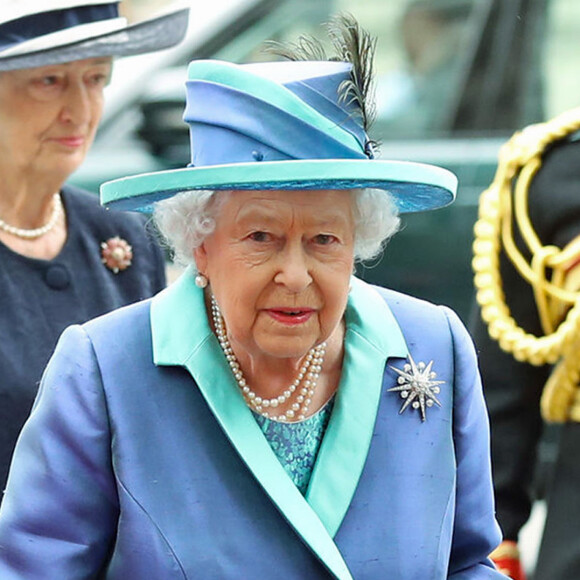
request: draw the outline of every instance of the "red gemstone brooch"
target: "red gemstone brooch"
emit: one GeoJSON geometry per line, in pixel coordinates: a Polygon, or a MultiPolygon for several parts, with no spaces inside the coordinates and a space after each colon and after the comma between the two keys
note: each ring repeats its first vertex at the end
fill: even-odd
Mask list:
{"type": "Polygon", "coordinates": [[[116,236],[101,243],[101,259],[102,263],[116,274],[120,271],[126,270],[131,265],[133,256],[131,245],[125,240],[117,236],[116,236]]]}

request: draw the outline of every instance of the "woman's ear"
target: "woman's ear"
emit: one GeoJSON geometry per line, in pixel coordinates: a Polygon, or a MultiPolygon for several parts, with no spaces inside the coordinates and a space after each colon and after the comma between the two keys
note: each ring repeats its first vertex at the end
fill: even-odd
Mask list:
{"type": "Polygon", "coordinates": [[[198,272],[206,273],[207,269],[207,264],[208,260],[207,257],[207,253],[204,242],[201,245],[194,249],[193,254],[194,259],[197,267],[198,272]]]}

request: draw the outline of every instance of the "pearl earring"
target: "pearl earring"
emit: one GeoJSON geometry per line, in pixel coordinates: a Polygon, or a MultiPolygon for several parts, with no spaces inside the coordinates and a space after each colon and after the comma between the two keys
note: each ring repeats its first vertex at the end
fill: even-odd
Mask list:
{"type": "Polygon", "coordinates": [[[198,273],[195,277],[195,283],[197,287],[202,288],[202,289],[207,287],[209,281],[207,277],[204,275],[200,273],[198,273]]]}

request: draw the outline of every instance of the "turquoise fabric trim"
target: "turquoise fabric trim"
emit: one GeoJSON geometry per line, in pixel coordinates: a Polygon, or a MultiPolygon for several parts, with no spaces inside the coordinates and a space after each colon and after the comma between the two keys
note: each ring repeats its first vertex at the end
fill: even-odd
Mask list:
{"type": "Polygon", "coordinates": [[[152,204],[185,190],[210,189],[348,189],[370,187],[389,190],[402,213],[443,207],[453,202],[457,187],[457,179],[454,174],[440,167],[419,163],[362,159],[358,160],[298,160],[244,163],[170,170],[132,176],[110,181],[100,185],[101,204],[127,210],[146,209],[152,204]]]}
{"type": "Polygon", "coordinates": [[[192,375],[225,433],[262,486],[295,530],[335,575],[341,579],[352,579],[348,569],[332,539],[338,530],[354,494],[368,453],[381,392],[384,367],[388,357],[407,357],[408,351],[403,336],[390,310],[376,290],[356,278],[352,278],[346,316],[345,357],[341,382],[337,393],[333,412],[320,447],[305,500],[276,457],[242,397],[219,346],[208,324],[202,291],[195,286],[192,269],[188,269],[181,278],[153,299],[151,311],[154,360],[157,365],[184,365],[192,375]]]}
{"type": "Polygon", "coordinates": [[[318,412],[304,420],[292,423],[287,423],[271,420],[256,413],[252,414],[265,436],[270,446],[287,473],[302,495],[306,494],[321,442],[323,438],[333,407],[333,401],[331,401],[318,412]]]}
{"type": "MultiPolygon", "coordinates": [[[[329,535],[334,537],[350,504],[368,452],[381,391],[384,366],[389,357],[407,358],[408,350],[401,332],[389,308],[375,289],[353,277],[346,315],[345,357],[342,376],[332,415],[319,451],[305,499],[320,519],[329,535]]],[[[312,523],[312,514],[307,514],[298,500],[303,498],[290,480],[266,442],[237,388],[207,321],[202,293],[194,284],[192,270],[187,270],[180,279],[153,299],[152,318],[154,359],[156,364],[187,366],[226,432],[248,465],[287,518],[306,539],[318,526],[312,523]],[[223,389],[210,388],[216,384],[224,385],[223,389]]]]}
{"type": "Polygon", "coordinates": [[[195,60],[190,63],[188,70],[188,80],[210,82],[224,85],[241,91],[263,101],[302,120],[323,132],[329,135],[349,148],[360,153],[364,153],[364,149],[353,135],[334,123],[304,102],[288,89],[282,85],[227,62],[212,60],[195,60]]]}
{"type": "Polygon", "coordinates": [[[337,394],[333,413],[320,449],[307,494],[306,499],[322,520],[329,534],[334,537],[339,528],[353,497],[364,466],[370,445],[381,393],[385,364],[389,357],[408,357],[408,349],[401,331],[392,313],[378,292],[365,283],[353,277],[347,306],[346,317],[345,355],[341,380],[337,394]]]}
{"type": "Polygon", "coordinates": [[[202,291],[195,286],[192,270],[188,269],[179,279],[153,299],[151,310],[154,360],[156,364],[185,366],[191,374],[224,432],[261,485],[284,516],[304,541],[339,580],[352,580],[352,576],[337,547],[320,520],[288,476],[273,452],[243,399],[219,345],[208,324],[202,291]]]}

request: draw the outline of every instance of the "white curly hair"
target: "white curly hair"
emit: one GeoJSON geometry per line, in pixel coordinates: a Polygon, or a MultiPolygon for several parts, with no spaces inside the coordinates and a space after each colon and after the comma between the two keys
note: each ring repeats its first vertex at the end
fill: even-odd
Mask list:
{"type": "MultiPolygon", "coordinates": [[[[167,243],[177,264],[184,266],[195,265],[193,251],[203,243],[204,239],[214,231],[217,216],[220,208],[230,192],[202,190],[200,191],[184,191],[155,204],[153,218],[159,231],[167,243]]],[[[384,190],[366,188],[351,191],[355,224],[355,242],[354,249],[355,261],[359,262],[373,259],[381,253],[390,237],[398,231],[400,224],[397,208],[390,194],[384,190]]]]}

